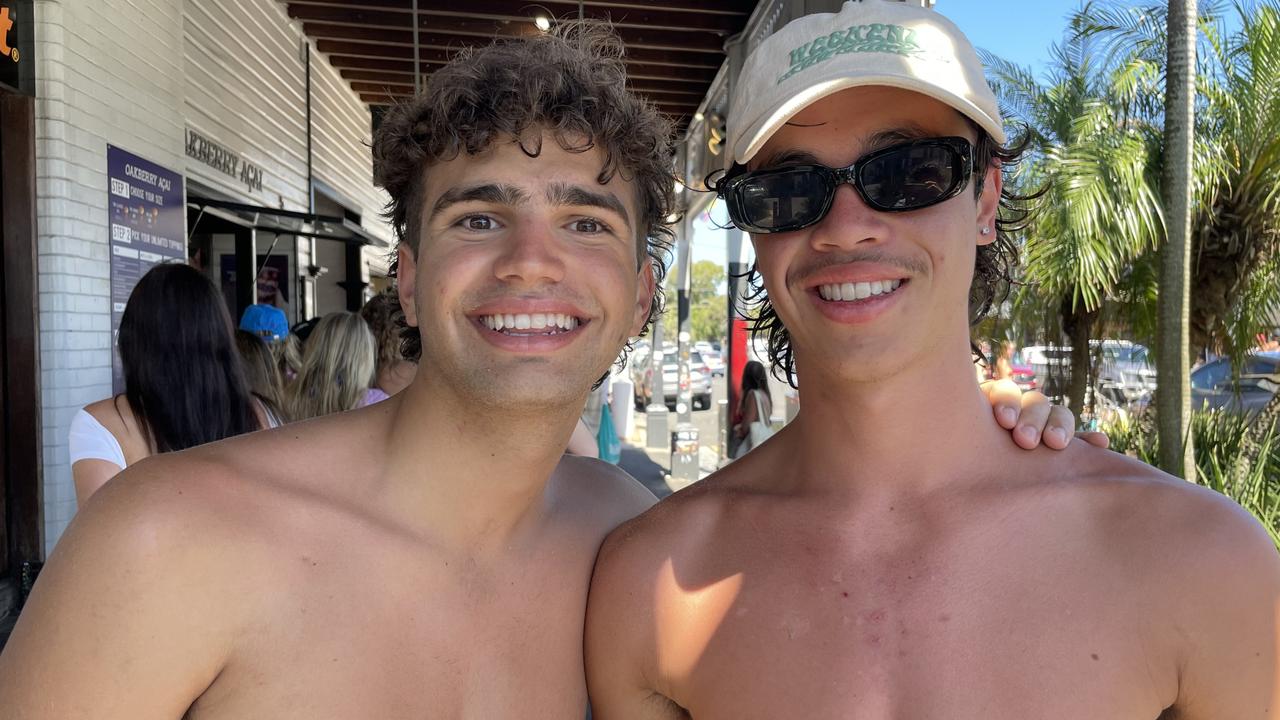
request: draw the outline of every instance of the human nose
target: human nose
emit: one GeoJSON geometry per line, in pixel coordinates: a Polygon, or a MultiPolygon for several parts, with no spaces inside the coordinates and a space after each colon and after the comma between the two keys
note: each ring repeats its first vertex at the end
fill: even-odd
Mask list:
{"type": "Polygon", "coordinates": [[[506,282],[534,284],[549,282],[560,282],[564,276],[564,261],[554,235],[549,229],[533,224],[522,224],[505,239],[503,250],[495,265],[495,276],[506,282]]]}
{"type": "Polygon", "coordinates": [[[852,184],[842,183],[836,189],[830,210],[809,236],[812,248],[819,251],[843,250],[866,243],[877,243],[885,240],[888,233],[888,225],[883,213],[868,206],[852,184]]]}

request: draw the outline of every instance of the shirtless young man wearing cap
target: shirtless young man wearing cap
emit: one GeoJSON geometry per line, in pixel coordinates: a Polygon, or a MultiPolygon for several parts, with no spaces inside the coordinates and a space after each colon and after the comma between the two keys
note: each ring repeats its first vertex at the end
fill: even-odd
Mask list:
{"type": "MultiPolygon", "coordinates": [[[[375,141],[375,156],[399,238],[399,293],[409,324],[418,329],[409,349],[426,367],[405,391],[373,407],[147,460],[107,484],[80,513],[51,558],[0,661],[0,715],[6,720],[432,718],[580,719],[586,705],[581,636],[589,578],[598,546],[609,530],[653,504],[650,493],[610,464],[561,456],[588,391],[653,316],[673,166],[667,121],[628,92],[615,38],[596,30],[568,39],[549,34],[464,55],[432,76],[424,95],[388,114],[375,141]]],[[[1041,398],[1027,416],[1038,431],[1049,413],[1041,398]]]]}
{"type": "Polygon", "coordinates": [[[677,494],[612,533],[600,552],[589,600],[586,647],[589,687],[596,719],[1045,719],[1266,718],[1280,714],[1277,696],[1277,609],[1280,604],[1280,556],[1256,520],[1225,498],[1122,456],[1076,442],[1063,453],[1017,451],[986,418],[987,406],[973,385],[969,351],[971,297],[981,307],[1004,260],[1001,161],[1011,161],[996,103],[968,40],[935,11],[896,1],[846,2],[840,13],[801,17],[764,41],[743,66],[743,87],[728,113],[733,166],[718,188],[735,223],[753,235],[758,265],[782,339],[774,360],[794,361],[801,387],[816,387],[793,422],[742,460],[677,494]],[[923,417],[911,409],[926,403],[938,410],[923,417]]]}

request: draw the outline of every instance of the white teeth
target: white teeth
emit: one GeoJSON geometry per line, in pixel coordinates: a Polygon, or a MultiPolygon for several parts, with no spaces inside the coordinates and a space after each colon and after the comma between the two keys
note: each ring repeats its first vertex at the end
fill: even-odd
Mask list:
{"type": "Polygon", "coordinates": [[[818,291],[821,298],[828,301],[854,301],[892,292],[901,286],[902,279],[851,283],[819,285],[818,291]]]}
{"type": "Polygon", "coordinates": [[[531,314],[496,314],[483,316],[481,320],[486,326],[495,331],[512,330],[574,330],[580,322],[574,316],[557,313],[533,313],[531,314]]]}

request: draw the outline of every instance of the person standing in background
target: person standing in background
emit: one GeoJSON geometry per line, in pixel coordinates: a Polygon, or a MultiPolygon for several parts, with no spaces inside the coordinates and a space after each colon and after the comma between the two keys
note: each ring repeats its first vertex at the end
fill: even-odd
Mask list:
{"type": "Polygon", "coordinates": [[[376,295],[363,306],[360,313],[372,332],[377,347],[376,370],[374,388],[389,397],[398,393],[409,385],[417,370],[417,364],[405,359],[401,351],[401,326],[397,321],[399,310],[399,300],[392,294],[383,292],[376,295]]]}
{"type": "Polygon", "coordinates": [[[125,393],[90,404],[74,415],[69,432],[69,451],[78,504],[82,507],[93,493],[124,468],[154,454],[180,450],[270,426],[266,407],[253,399],[234,346],[232,322],[218,289],[198,270],[183,264],[159,264],[147,272],[133,289],[123,314],[117,341],[125,379],[125,393]]]}
{"type": "Polygon", "coordinates": [[[269,427],[278,427],[286,422],[283,413],[283,387],[277,365],[267,341],[260,336],[243,329],[236,329],[235,334],[236,346],[250,390],[256,400],[262,404],[267,415],[269,427]]]}
{"type": "Polygon", "coordinates": [[[286,391],[286,411],[291,420],[298,421],[362,407],[382,399],[379,394],[370,392],[376,365],[376,350],[373,336],[364,320],[352,312],[336,312],[324,316],[310,334],[305,343],[301,369],[286,391]]]}

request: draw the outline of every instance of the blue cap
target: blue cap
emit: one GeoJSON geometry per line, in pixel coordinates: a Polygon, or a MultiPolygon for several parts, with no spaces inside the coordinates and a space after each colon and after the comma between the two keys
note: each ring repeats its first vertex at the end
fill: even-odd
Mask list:
{"type": "Polygon", "coordinates": [[[253,333],[269,342],[283,339],[289,335],[289,327],[285,313],[280,309],[270,305],[256,304],[247,307],[239,323],[240,329],[253,333]]]}

